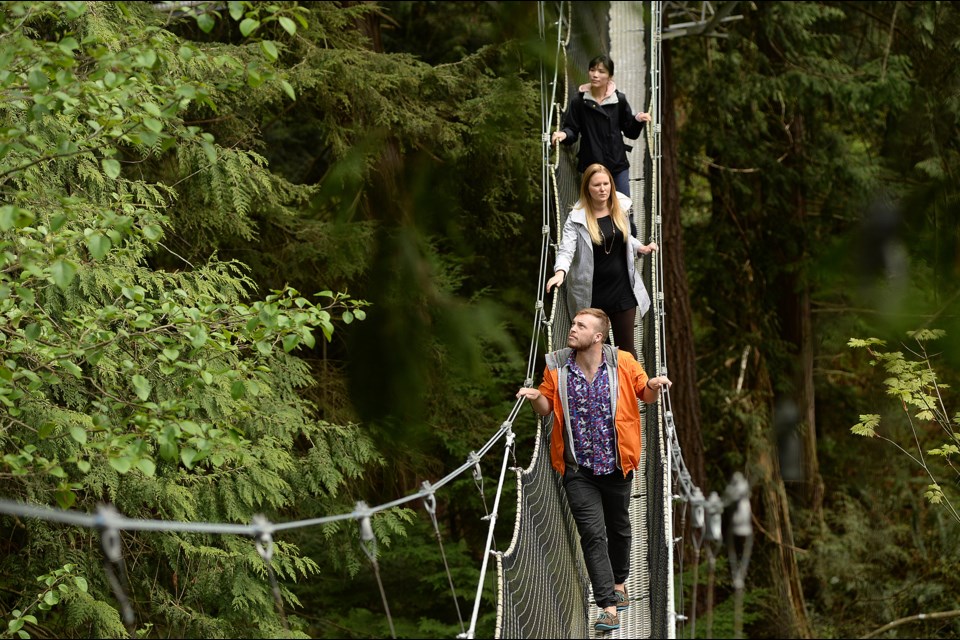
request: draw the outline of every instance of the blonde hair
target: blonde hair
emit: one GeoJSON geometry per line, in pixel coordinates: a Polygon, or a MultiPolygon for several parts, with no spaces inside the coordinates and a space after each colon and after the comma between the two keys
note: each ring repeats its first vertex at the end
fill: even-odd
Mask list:
{"type": "Polygon", "coordinates": [[[589,189],[591,179],[598,173],[605,173],[609,179],[611,188],[608,205],[613,223],[623,234],[625,241],[629,234],[629,226],[624,212],[620,205],[612,175],[606,167],[598,162],[587,167],[584,173],[580,190],[580,203],[586,213],[586,220],[587,228],[593,244],[600,245],[602,241],[598,222],[592,207],[592,200],[589,189]]]}
{"type": "Polygon", "coordinates": [[[577,312],[574,317],[581,315],[586,315],[591,316],[599,320],[600,324],[600,331],[605,337],[609,333],[611,324],[609,317],[603,310],[596,308],[584,308],[577,312]]]}

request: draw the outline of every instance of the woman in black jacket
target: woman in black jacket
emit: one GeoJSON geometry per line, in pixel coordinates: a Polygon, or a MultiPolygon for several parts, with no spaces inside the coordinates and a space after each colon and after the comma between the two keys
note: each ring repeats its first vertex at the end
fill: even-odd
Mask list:
{"type": "Polygon", "coordinates": [[[600,54],[589,62],[590,82],[579,87],[579,93],[571,99],[562,121],[562,129],[552,134],[552,144],[561,142],[568,146],[580,139],[580,146],[578,154],[578,171],[581,175],[590,164],[599,163],[606,167],[612,174],[617,192],[630,196],[629,167],[623,137],[636,140],[640,135],[645,123],[651,120],[650,114],[643,112],[634,114],[624,94],[618,90],[612,80],[614,73],[614,62],[606,55],[600,54]]]}

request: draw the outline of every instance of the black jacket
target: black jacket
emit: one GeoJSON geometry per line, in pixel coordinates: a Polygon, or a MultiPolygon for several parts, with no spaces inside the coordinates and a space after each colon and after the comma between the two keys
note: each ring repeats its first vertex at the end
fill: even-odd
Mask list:
{"type": "Polygon", "coordinates": [[[600,105],[593,100],[585,100],[583,92],[579,92],[570,102],[562,121],[562,130],[567,134],[562,144],[569,145],[581,140],[578,155],[578,171],[582,174],[587,167],[594,163],[603,164],[613,175],[629,168],[626,153],[628,148],[623,141],[623,136],[634,140],[640,136],[645,123],[636,120],[635,115],[622,92],[616,89],[617,102],[600,105]]]}

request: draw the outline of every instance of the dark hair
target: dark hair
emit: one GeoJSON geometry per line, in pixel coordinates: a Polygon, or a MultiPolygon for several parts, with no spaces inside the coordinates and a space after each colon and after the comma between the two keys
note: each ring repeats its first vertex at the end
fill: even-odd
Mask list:
{"type": "Polygon", "coordinates": [[[595,57],[589,62],[588,69],[589,70],[594,68],[600,64],[603,64],[608,71],[611,77],[614,75],[614,63],[612,59],[605,54],[600,54],[595,57]]]}

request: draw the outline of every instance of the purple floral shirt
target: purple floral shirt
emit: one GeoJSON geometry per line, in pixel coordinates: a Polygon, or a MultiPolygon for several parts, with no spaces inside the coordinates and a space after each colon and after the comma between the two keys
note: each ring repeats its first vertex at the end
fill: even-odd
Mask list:
{"type": "Polygon", "coordinates": [[[613,473],[616,469],[616,456],[614,446],[614,431],[607,362],[602,362],[592,383],[588,382],[585,375],[576,362],[574,350],[569,359],[570,374],[567,383],[570,425],[573,436],[574,451],[579,465],[591,469],[595,475],[604,475],[613,473]]]}

